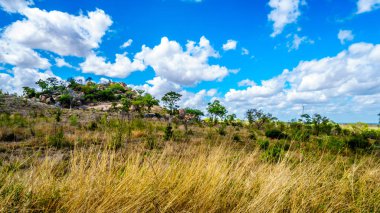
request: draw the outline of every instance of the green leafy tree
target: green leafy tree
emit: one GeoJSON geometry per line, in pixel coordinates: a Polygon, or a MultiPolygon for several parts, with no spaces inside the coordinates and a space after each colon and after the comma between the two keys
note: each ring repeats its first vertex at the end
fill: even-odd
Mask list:
{"type": "Polygon", "coordinates": [[[226,123],[229,125],[233,125],[235,123],[236,119],[236,114],[230,114],[226,116],[226,123]]]}
{"type": "Polygon", "coordinates": [[[144,99],[144,97],[139,94],[139,95],[133,98],[131,102],[132,106],[133,106],[135,111],[139,113],[140,116],[142,116],[142,114],[144,111],[145,104],[144,99]]]}
{"type": "Polygon", "coordinates": [[[158,100],[151,95],[152,94],[147,93],[143,96],[143,100],[144,104],[147,108],[149,113],[151,112],[151,108],[154,106],[158,106],[159,104],[159,100],[158,100]]]}
{"type": "Polygon", "coordinates": [[[132,107],[132,102],[130,98],[126,97],[123,97],[121,100],[121,105],[122,103],[121,110],[123,114],[126,113],[129,120],[130,110],[131,105],[132,107]]]}
{"type": "Polygon", "coordinates": [[[200,117],[203,116],[204,116],[204,114],[201,110],[189,108],[186,108],[185,111],[185,113],[189,115],[194,118],[194,121],[195,119],[198,123],[200,121],[200,117]]]}
{"type": "Polygon", "coordinates": [[[221,104],[219,100],[215,100],[211,103],[208,103],[208,105],[207,110],[211,117],[209,118],[215,123],[217,123],[219,117],[222,121],[223,117],[227,114],[227,109],[221,104]]]}
{"type": "Polygon", "coordinates": [[[76,90],[76,91],[80,89],[81,85],[81,84],[77,82],[74,78],[71,77],[67,79],[68,86],[67,87],[71,89],[76,90]]]}
{"type": "Polygon", "coordinates": [[[378,113],[379,121],[378,122],[379,127],[380,125],[380,113],[378,113]]]}
{"type": "Polygon", "coordinates": [[[71,110],[73,97],[68,93],[65,94],[62,94],[59,98],[59,102],[60,102],[62,107],[68,108],[68,106],[71,110]]]}
{"type": "Polygon", "coordinates": [[[273,115],[269,113],[265,113],[261,110],[254,109],[250,109],[246,111],[246,116],[250,125],[255,125],[257,129],[261,129],[264,125],[265,124],[273,120],[276,120],[276,118],[272,116],[273,115]]]}
{"type": "Polygon", "coordinates": [[[5,110],[5,106],[4,108],[5,102],[5,96],[0,88],[0,112],[4,112],[5,110]]]}
{"type": "Polygon", "coordinates": [[[303,114],[302,113],[301,118],[299,121],[303,122],[305,124],[312,124],[312,119],[310,115],[308,114],[303,114]]]}
{"type": "Polygon", "coordinates": [[[31,98],[36,96],[36,90],[33,88],[27,87],[23,87],[23,95],[28,98],[31,98]]]}
{"type": "Polygon", "coordinates": [[[329,134],[329,131],[327,129],[329,126],[329,119],[326,117],[322,116],[319,114],[314,114],[313,119],[312,117],[312,122],[315,135],[319,135],[321,131],[325,132],[325,133],[329,134]]]}
{"type": "Polygon", "coordinates": [[[168,109],[169,113],[171,116],[175,114],[175,113],[178,109],[179,108],[178,103],[181,100],[179,99],[183,96],[180,94],[172,91],[167,93],[161,99],[164,104],[164,106],[168,109]]]}
{"type": "Polygon", "coordinates": [[[41,88],[42,92],[46,92],[49,88],[49,86],[48,82],[41,79],[40,79],[35,83],[41,88]]]}

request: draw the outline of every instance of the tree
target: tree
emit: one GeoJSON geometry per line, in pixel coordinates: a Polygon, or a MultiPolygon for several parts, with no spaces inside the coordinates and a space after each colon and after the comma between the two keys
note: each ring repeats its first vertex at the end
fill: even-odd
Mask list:
{"type": "Polygon", "coordinates": [[[80,88],[80,83],[79,83],[72,77],[71,77],[67,79],[68,86],[67,87],[72,89],[74,90],[78,90],[79,86],[80,88]]]}
{"type": "Polygon", "coordinates": [[[246,111],[246,116],[250,125],[256,124],[257,129],[261,129],[265,123],[266,123],[272,120],[273,120],[277,119],[271,115],[273,114],[267,113],[265,113],[261,110],[254,109],[250,109],[246,111]]]}
{"type": "Polygon", "coordinates": [[[312,116],[311,116],[308,114],[302,114],[301,117],[301,119],[299,119],[299,122],[303,122],[310,130],[313,130],[314,134],[318,136],[321,132],[323,132],[327,134],[330,134],[333,127],[332,122],[326,117],[322,116],[319,114],[315,114],[312,116]]]}
{"type": "Polygon", "coordinates": [[[4,108],[5,102],[5,97],[3,96],[5,96],[0,88],[0,112],[4,112],[5,110],[5,106],[4,108]]]}
{"type": "Polygon", "coordinates": [[[45,81],[41,79],[40,79],[35,83],[41,88],[42,92],[43,92],[47,91],[49,87],[49,84],[45,81]]]}
{"type": "Polygon", "coordinates": [[[236,114],[231,114],[226,116],[226,121],[228,124],[229,125],[233,125],[235,122],[236,118],[236,114]]]}
{"type": "Polygon", "coordinates": [[[211,117],[211,121],[214,121],[214,123],[217,123],[217,119],[220,118],[222,121],[223,117],[227,114],[227,109],[221,104],[219,100],[215,100],[211,103],[208,103],[208,105],[207,110],[211,117]]]}
{"type": "Polygon", "coordinates": [[[302,122],[305,124],[311,124],[312,123],[312,119],[310,115],[306,114],[302,114],[301,117],[302,118],[298,120],[302,122]]]}
{"type": "Polygon", "coordinates": [[[379,120],[378,123],[380,127],[380,113],[378,113],[379,120]]]}
{"type": "Polygon", "coordinates": [[[27,87],[23,87],[23,95],[28,98],[31,98],[36,96],[36,90],[33,88],[27,87]]]}
{"type": "Polygon", "coordinates": [[[154,106],[158,106],[159,104],[159,100],[158,100],[151,95],[152,94],[147,93],[143,96],[143,100],[144,104],[147,108],[149,113],[151,112],[151,108],[154,106]]]}
{"type": "Polygon", "coordinates": [[[144,101],[144,97],[139,94],[138,96],[131,100],[131,103],[134,108],[135,112],[136,110],[142,117],[142,113],[144,109],[145,104],[144,101]]]}
{"type": "Polygon", "coordinates": [[[92,82],[93,80],[93,78],[91,77],[87,77],[85,81],[88,82],[92,82]]]}
{"type": "Polygon", "coordinates": [[[179,107],[177,104],[182,96],[181,94],[172,91],[167,93],[161,99],[164,104],[164,106],[168,109],[169,113],[171,116],[175,114],[179,107]]]}
{"type": "Polygon", "coordinates": [[[128,120],[129,120],[129,116],[130,108],[132,104],[132,103],[131,99],[127,97],[123,97],[121,100],[122,107],[121,108],[122,113],[126,113],[127,115],[128,120]]]}
{"type": "Polygon", "coordinates": [[[200,121],[200,117],[203,116],[204,116],[204,114],[201,110],[189,108],[186,108],[185,111],[186,114],[191,116],[192,118],[198,122],[200,121]]]}

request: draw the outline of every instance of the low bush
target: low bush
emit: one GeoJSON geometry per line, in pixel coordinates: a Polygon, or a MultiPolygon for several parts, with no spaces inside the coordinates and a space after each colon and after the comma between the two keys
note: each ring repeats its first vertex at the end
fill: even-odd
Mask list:
{"type": "Polygon", "coordinates": [[[227,133],[226,129],[226,125],[225,124],[221,124],[223,125],[220,125],[217,129],[218,134],[222,136],[225,136],[227,133]]]}
{"type": "Polygon", "coordinates": [[[266,139],[262,140],[264,139],[259,139],[261,140],[257,140],[259,141],[257,142],[261,150],[267,150],[269,146],[269,140],[266,139]]]}
{"type": "Polygon", "coordinates": [[[239,134],[235,133],[234,135],[233,133],[232,140],[235,142],[242,142],[241,136],[239,134]]]}
{"type": "Polygon", "coordinates": [[[269,129],[271,130],[267,130],[265,133],[266,137],[270,138],[271,139],[284,139],[288,137],[287,135],[280,130],[278,129],[269,129]]]}
{"type": "Polygon", "coordinates": [[[72,146],[72,144],[67,141],[64,136],[64,133],[63,128],[59,128],[54,134],[49,135],[48,140],[49,147],[50,146],[60,149],[61,148],[71,148],[72,146]]]}
{"type": "Polygon", "coordinates": [[[366,149],[370,147],[371,147],[371,143],[365,138],[361,136],[353,136],[349,138],[347,142],[348,147],[352,150],[361,149],[366,149]]]}
{"type": "Polygon", "coordinates": [[[164,135],[164,139],[167,141],[171,139],[172,139],[173,135],[173,130],[172,125],[168,124],[166,128],[165,127],[164,135]]]}

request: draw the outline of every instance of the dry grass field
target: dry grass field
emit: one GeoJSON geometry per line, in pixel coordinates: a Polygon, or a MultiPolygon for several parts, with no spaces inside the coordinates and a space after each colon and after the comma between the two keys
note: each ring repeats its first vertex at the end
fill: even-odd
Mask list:
{"type": "Polygon", "coordinates": [[[340,150],[330,136],[321,136],[302,142],[291,139],[282,140],[268,139],[259,130],[255,131],[255,138],[251,137],[249,128],[228,126],[225,134],[218,134],[217,127],[200,124],[189,125],[189,132],[185,133],[181,124],[175,125],[172,139],[164,141],[165,123],[157,121],[136,118],[131,121],[118,119],[116,114],[100,112],[64,110],[58,123],[55,113],[48,110],[25,116],[15,114],[2,116],[0,134],[0,212],[7,212],[380,212],[380,163],[379,154],[376,149],[355,151],[343,145],[340,150]]]}

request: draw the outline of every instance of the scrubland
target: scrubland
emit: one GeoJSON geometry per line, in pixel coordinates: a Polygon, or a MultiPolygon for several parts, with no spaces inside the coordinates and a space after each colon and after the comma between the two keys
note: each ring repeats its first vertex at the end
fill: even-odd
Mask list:
{"type": "Polygon", "coordinates": [[[378,128],[369,128],[364,125],[347,126],[339,130],[332,128],[328,134],[323,132],[316,134],[304,124],[269,122],[259,129],[244,123],[229,123],[231,124],[196,122],[189,123],[187,132],[180,120],[173,120],[172,131],[168,139],[167,134],[167,125],[165,121],[139,118],[138,116],[122,117],[116,112],[104,112],[73,110],[60,111],[48,109],[31,111],[27,116],[14,113],[2,113],[0,119],[0,212],[7,212],[380,212],[380,156],[378,148],[380,135],[378,128]]]}

